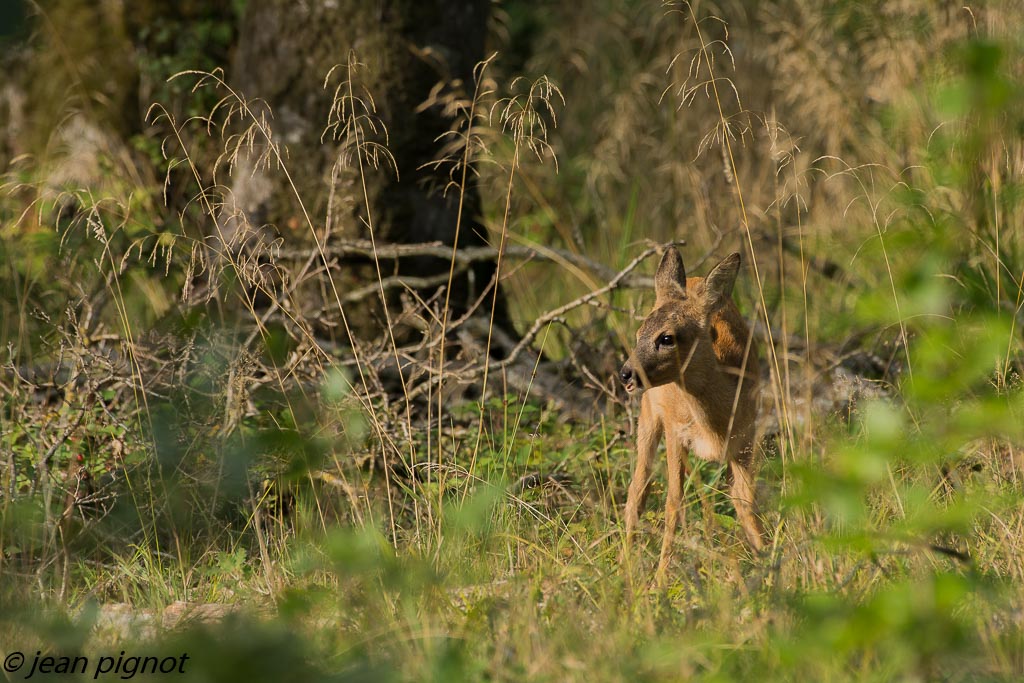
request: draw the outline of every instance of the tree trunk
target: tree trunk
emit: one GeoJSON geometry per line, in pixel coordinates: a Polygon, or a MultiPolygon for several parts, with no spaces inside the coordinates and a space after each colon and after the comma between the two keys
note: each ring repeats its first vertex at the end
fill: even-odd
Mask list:
{"type": "MultiPolygon", "coordinates": [[[[474,67],[484,56],[490,0],[265,0],[250,3],[241,28],[231,81],[246,97],[263,99],[273,111],[272,128],[289,151],[285,163],[314,225],[321,231],[329,210],[333,238],[370,238],[370,224],[377,243],[439,242],[455,245],[459,192],[442,192],[449,182],[449,168],[428,165],[441,156],[445,141],[437,139],[452,128],[454,118],[439,105],[424,106],[440,83],[443,92],[461,91],[472,97],[474,67]],[[376,114],[387,128],[387,145],[398,173],[384,167],[360,169],[354,156],[339,164],[343,146],[326,131],[335,88],[349,78],[346,67],[351,51],[360,63],[356,95],[375,104],[376,114]],[[325,90],[323,79],[335,67],[325,90]]],[[[291,240],[309,233],[299,204],[280,173],[235,169],[232,187],[236,205],[246,213],[250,225],[273,224],[291,240]]],[[[492,281],[495,265],[486,262],[452,283],[450,319],[463,313],[492,281]]],[[[486,233],[480,221],[480,196],[470,177],[464,194],[458,247],[486,245],[486,233]]],[[[429,277],[448,273],[447,259],[421,258],[381,262],[382,276],[429,277]]],[[[371,338],[383,336],[384,317],[377,301],[369,310],[345,311],[358,336],[371,338]]],[[[346,289],[368,285],[378,278],[373,263],[346,260],[334,277],[346,289]]],[[[511,331],[500,293],[495,323],[511,331]]],[[[490,297],[480,311],[490,313],[490,297]]],[[[387,302],[393,313],[398,299],[387,302]]]]}

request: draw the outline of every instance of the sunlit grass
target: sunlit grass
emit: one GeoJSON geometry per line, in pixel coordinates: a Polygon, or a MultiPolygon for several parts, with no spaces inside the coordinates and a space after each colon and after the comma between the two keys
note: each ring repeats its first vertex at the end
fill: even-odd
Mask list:
{"type": "MultiPolygon", "coordinates": [[[[385,393],[368,344],[351,353],[320,343],[298,293],[319,291],[339,323],[345,320],[345,293],[335,289],[317,216],[301,227],[318,246],[303,270],[278,261],[279,245],[254,242],[252,251],[209,252],[202,235],[223,234],[220,192],[194,145],[201,132],[163,111],[173,139],[165,151],[197,195],[175,220],[130,195],[49,194],[22,175],[6,187],[0,248],[15,270],[1,328],[12,345],[0,416],[0,631],[6,650],[188,649],[204,675],[294,680],[1015,680],[1024,674],[1022,444],[1021,354],[1020,55],[1016,43],[981,40],[938,10],[921,9],[919,20],[935,28],[925,49],[879,45],[878,27],[850,3],[833,14],[799,1],[754,11],[726,36],[725,22],[685,3],[659,10],[638,4],[594,14],[552,12],[584,47],[545,37],[530,68],[562,66],[572,78],[499,84],[483,64],[448,151],[455,193],[477,172],[489,198],[484,218],[495,244],[557,247],[618,270],[651,242],[681,239],[695,273],[707,272],[700,258],[744,247],[753,264],[740,279],[736,299],[762,338],[770,374],[758,486],[771,549],[757,557],[741,541],[718,466],[699,465],[685,487],[686,518],[667,585],[654,585],[660,505],[649,504],[634,551],[624,552],[620,518],[633,455],[629,404],[616,394],[614,375],[651,293],[619,290],[571,313],[536,337],[537,361],[564,363],[564,396],[594,392],[597,409],[584,416],[510,382],[496,358],[457,403],[435,388],[417,405],[402,374],[385,393]],[[196,271],[218,297],[173,322],[166,347],[142,341],[196,271]],[[37,407],[44,380],[17,376],[37,358],[68,359],[75,377],[53,410],[37,407]],[[843,43],[900,96],[885,100],[836,60],[843,43]],[[168,615],[211,602],[238,612],[186,626],[168,615]],[[43,228],[61,236],[66,271],[44,279],[56,245],[30,236],[43,228]],[[285,291],[253,265],[262,259],[304,284],[285,291]],[[803,47],[824,51],[830,71],[807,73],[803,47]],[[49,298],[60,300],[25,323],[10,322],[49,298]],[[769,85],[751,53],[761,54],[780,78],[769,85]],[[67,306],[97,293],[107,302],[100,310],[67,306]],[[110,619],[120,602],[145,628],[110,619]],[[77,221],[57,210],[65,198],[81,208],[77,221]],[[256,294],[268,298],[277,320],[255,305],[256,294]]],[[[501,267],[520,333],[540,315],[604,285],[593,272],[554,259],[501,267]]],[[[335,125],[359,178],[388,166],[382,124],[352,85],[359,64],[351,57],[336,95],[335,125]]],[[[190,74],[225,97],[220,112],[244,127],[221,141],[228,153],[269,152],[273,167],[288,167],[271,128],[217,73],[190,74]]],[[[442,377],[459,372],[442,341],[422,365],[442,377]]],[[[424,329],[442,333],[453,320],[424,305],[424,329]]],[[[377,356],[402,362],[404,349],[392,333],[377,356]]],[[[382,300],[387,274],[374,262],[382,300]]]]}

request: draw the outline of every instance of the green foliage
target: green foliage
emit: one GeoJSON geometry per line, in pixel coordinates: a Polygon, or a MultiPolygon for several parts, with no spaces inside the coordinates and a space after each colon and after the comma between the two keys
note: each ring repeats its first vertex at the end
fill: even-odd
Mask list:
{"type": "MultiPolygon", "coordinates": [[[[1020,456],[1024,433],[1021,330],[1022,60],[1020,41],[969,34],[924,5],[901,14],[890,4],[789,2],[742,5],[730,35],[695,6],[665,17],[644,3],[599,3],[596,11],[510,5],[509,33],[542,32],[515,66],[562,66],[569,122],[549,142],[562,155],[560,167],[517,167],[522,182],[490,194],[512,193],[511,222],[521,239],[583,251],[617,267],[628,261],[638,239],[688,238],[691,248],[751,246],[742,309],[763,324],[767,411],[778,423],[765,446],[761,501],[774,545],[760,558],[743,546],[724,488],[726,472],[714,464],[694,463],[686,484],[686,517],[668,586],[652,586],[662,490],[657,481],[637,544],[627,551],[618,533],[632,450],[622,409],[586,422],[520,391],[473,387],[485,397],[443,407],[441,425],[395,407],[392,394],[359,392],[365,366],[315,345],[318,328],[340,324],[329,316],[299,324],[303,337],[287,335],[294,309],[254,305],[262,290],[234,269],[215,274],[180,256],[203,246],[210,212],[189,201],[179,212],[159,207],[158,192],[106,155],[101,161],[102,186],[51,193],[31,186],[45,169],[21,166],[0,203],[3,333],[11,348],[0,412],[0,640],[34,653],[190,653],[190,677],[213,680],[708,680],[1014,680],[1020,677],[1022,541],[1020,456]],[[232,615],[156,633],[104,632],[104,611],[117,601],[155,621],[177,600],[241,606],[232,615]],[[884,369],[855,376],[873,392],[821,399],[815,381],[844,367],[848,350],[889,353],[884,369]],[[21,377],[20,364],[75,356],[73,376],[44,382],[21,377]],[[203,270],[211,299],[182,313],[174,309],[192,268],[203,270]],[[728,74],[746,105],[695,85],[728,74]],[[160,334],[149,359],[125,341],[160,334]],[[319,353],[315,374],[294,359],[319,353]],[[875,78],[900,95],[878,94],[875,78]],[[826,276],[826,255],[841,275],[826,276]]],[[[136,66],[151,95],[184,117],[209,110],[209,89],[190,99],[168,72],[217,66],[228,59],[238,7],[194,16],[158,13],[138,34],[147,49],[136,66]]],[[[541,277],[525,269],[513,294],[520,312],[553,308],[585,283],[556,268],[541,277]]],[[[617,293],[612,303],[571,321],[611,349],[644,297],[617,293]]],[[[144,133],[132,144],[162,167],[156,139],[144,133]]],[[[565,337],[556,355],[573,359],[578,340],[565,337]]],[[[495,145],[494,159],[517,153],[505,142],[495,145]]]]}

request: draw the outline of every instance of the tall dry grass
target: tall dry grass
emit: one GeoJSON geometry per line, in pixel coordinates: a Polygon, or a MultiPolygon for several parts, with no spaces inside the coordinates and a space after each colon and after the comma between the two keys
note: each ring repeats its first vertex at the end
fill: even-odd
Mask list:
{"type": "MultiPolygon", "coordinates": [[[[502,79],[500,58],[480,65],[474,90],[449,102],[457,120],[444,159],[457,194],[479,173],[498,266],[522,328],[544,321],[514,362],[492,357],[494,285],[478,299],[485,325],[451,317],[445,300],[459,262],[453,251],[442,293],[389,310],[382,243],[368,246],[387,330],[414,318],[423,334],[411,344],[390,334],[339,350],[315,334],[324,317],[345,327],[349,294],[335,287],[331,223],[304,212],[302,255],[234,214],[224,175],[245,154],[288,180],[288,159],[273,126],[215,72],[180,74],[220,100],[205,119],[185,120],[156,107],[167,137],[168,191],[188,192],[179,230],[147,228],[129,194],[72,192],[74,219],[53,218],[56,202],[31,183],[14,183],[40,227],[57,221],[69,240],[87,237],[108,309],[83,316],[92,296],[75,301],[51,348],[73,355],[72,374],[53,380],[61,396],[54,420],[42,420],[31,395],[44,383],[29,377],[6,378],[3,567],[11,581],[2,598],[26,616],[15,586],[77,606],[91,598],[159,609],[174,600],[274,603],[277,621],[243,621],[211,634],[233,663],[259,659],[230,635],[237,631],[272,652],[326,657],[309,678],[339,670],[408,679],[632,679],[1011,680],[1021,672],[1020,421],[1020,323],[1024,277],[1020,238],[1019,46],[1002,33],[1018,14],[1011,4],[983,8],[795,1],[770,5],[610,4],[586,13],[551,4],[527,72],[549,74],[537,80],[502,79]],[[681,534],[674,577],[666,591],[650,590],[653,545],[620,564],[619,514],[631,452],[626,405],[577,423],[556,395],[603,389],[615,406],[613,369],[648,294],[601,289],[600,273],[579,266],[575,254],[620,268],[638,266],[644,243],[685,239],[693,271],[701,255],[743,248],[748,266],[737,298],[762,337],[769,373],[762,486],[774,545],[767,557],[752,557],[738,540],[716,469],[707,467],[686,495],[700,520],[681,534]],[[155,271],[203,305],[154,342],[133,288],[155,271]],[[533,399],[540,366],[562,359],[571,368],[548,401],[533,399]],[[77,497],[82,448],[100,463],[86,497],[77,497]],[[192,154],[212,132],[224,155],[210,166],[192,154]],[[543,264],[509,262],[523,245],[549,257],[543,264]],[[475,357],[450,357],[449,344],[475,357]]],[[[389,170],[385,126],[358,84],[358,60],[339,66],[329,131],[347,152],[338,158],[357,179],[389,170]]],[[[55,629],[4,626],[18,641],[52,643],[55,629]]],[[[208,668],[217,662],[198,634],[187,641],[208,668]]]]}

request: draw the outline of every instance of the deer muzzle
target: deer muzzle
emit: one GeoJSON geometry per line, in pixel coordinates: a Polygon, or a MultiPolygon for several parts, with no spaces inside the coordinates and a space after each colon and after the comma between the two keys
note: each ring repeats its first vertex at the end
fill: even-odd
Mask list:
{"type": "Polygon", "coordinates": [[[632,393],[637,389],[638,381],[637,373],[634,370],[630,361],[627,361],[620,371],[619,376],[627,393],[632,393]]]}

